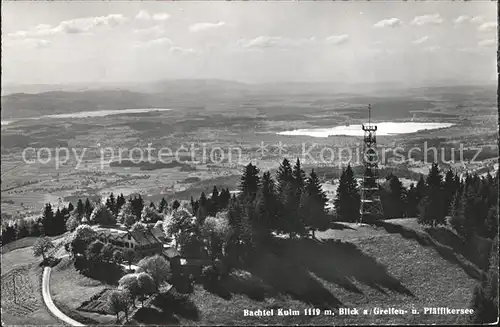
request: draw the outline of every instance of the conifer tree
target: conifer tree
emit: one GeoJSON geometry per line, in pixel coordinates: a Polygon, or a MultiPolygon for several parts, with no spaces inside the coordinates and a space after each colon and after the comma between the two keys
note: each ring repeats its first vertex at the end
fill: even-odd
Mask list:
{"type": "Polygon", "coordinates": [[[230,227],[231,231],[229,235],[228,240],[226,247],[226,252],[228,255],[228,259],[231,264],[235,264],[239,259],[243,251],[242,247],[245,237],[244,238],[245,233],[246,225],[244,221],[244,209],[239,200],[233,195],[229,202],[228,206],[227,215],[228,223],[230,227]]]}
{"type": "Polygon", "coordinates": [[[442,181],[442,177],[437,164],[432,164],[426,179],[426,196],[421,202],[419,208],[419,217],[418,222],[421,224],[433,227],[446,224],[445,215],[445,209],[443,197],[442,181]]]}
{"type": "Polygon", "coordinates": [[[23,217],[16,222],[16,239],[18,239],[29,236],[28,223],[23,217]]]}
{"type": "Polygon", "coordinates": [[[460,200],[459,208],[456,212],[454,217],[452,217],[452,227],[461,235],[468,239],[475,233],[479,231],[484,228],[484,221],[486,217],[480,217],[478,222],[478,205],[481,205],[477,197],[473,187],[469,187],[462,192],[462,196],[460,200]]]}
{"type": "Polygon", "coordinates": [[[280,226],[279,227],[277,204],[277,196],[274,182],[269,172],[265,172],[262,177],[262,183],[256,198],[255,205],[254,222],[257,226],[259,232],[267,236],[274,230],[279,230],[280,226]]]}
{"type": "Polygon", "coordinates": [[[259,182],[260,184],[258,173],[259,175],[259,169],[255,166],[253,164],[249,163],[244,169],[241,179],[239,187],[240,193],[240,197],[244,199],[246,198],[250,201],[253,201],[259,188],[259,182]]]}
{"type": "Polygon", "coordinates": [[[42,215],[41,220],[43,227],[44,234],[42,235],[46,235],[50,236],[54,235],[53,230],[54,232],[54,213],[52,209],[52,207],[50,203],[46,203],[42,215]]]}
{"type": "Polygon", "coordinates": [[[416,217],[418,214],[418,201],[416,189],[413,183],[411,183],[409,188],[407,192],[406,211],[406,216],[409,217],[416,217]]]}
{"type": "Polygon", "coordinates": [[[468,171],[465,172],[464,181],[464,188],[466,189],[472,184],[472,180],[471,176],[468,171]]]}
{"type": "Polygon", "coordinates": [[[65,213],[61,210],[58,207],[57,209],[54,216],[54,225],[51,236],[52,235],[59,235],[65,232],[66,228],[65,223],[66,225],[65,217],[65,213]]]}
{"type": "Polygon", "coordinates": [[[224,209],[227,208],[228,205],[231,198],[231,196],[230,192],[228,188],[224,189],[223,188],[219,196],[219,201],[220,209],[224,209]]]}
{"type": "Polygon", "coordinates": [[[234,230],[238,230],[240,226],[241,219],[242,213],[242,208],[240,203],[234,195],[233,196],[230,201],[228,207],[228,222],[232,229],[234,230]]]}
{"type": "Polygon", "coordinates": [[[457,172],[454,176],[454,194],[458,192],[461,192],[461,187],[462,183],[460,178],[457,172]]]}
{"type": "Polygon", "coordinates": [[[337,189],[336,199],[334,200],[334,204],[337,216],[339,220],[344,221],[350,222],[354,222],[358,221],[359,217],[360,197],[358,189],[358,185],[352,169],[349,164],[342,173],[339,181],[339,185],[337,189]]]}
{"type": "MultiPolygon", "coordinates": [[[[168,206],[167,202],[163,196],[159,204],[158,208],[158,212],[161,213],[165,213],[168,206]]],[[[192,201],[192,198],[191,199],[192,201]]]]}
{"type": "Polygon", "coordinates": [[[207,206],[208,200],[206,196],[205,192],[202,192],[199,199],[199,205],[206,208],[207,206]]]}
{"type": "Polygon", "coordinates": [[[144,206],[144,201],[141,195],[139,193],[138,197],[134,196],[134,200],[133,198],[132,203],[133,212],[136,216],[137,220],[140,220],[142,211],[144,206]]]}
{"type": "Polygon", "coordinates": [[[417,206],[425,196],[427,192],[427,189],[423,175],[420,175],[420,178],[416,186],[416,194],[417,206]]]}
{"type": "Polygon", "coordinates": [[[89,219],[91,214],[94,209],[93,205],[91,203],[87,197],[84,208],[85,214],[85,218],[86,216],[87,220],[89,219]]]}
{"type": "Polygon", "coordinates": [[[389,193],[385,196],[386,201],[383,201],[384,207],[384,212],[387,217],[395,218],[396,217],[403,217],[405,213],[406,201],[406,190],[401,182],[398,177],[390,173],[386,178],[385,192],[389,193]]]}
{"type": "Polygon", "coordinates": [[[438,164],[432,164],[426,179],[426,184],[428,188],[437,188],[437,189],[441,187],[442,180],[442,176],[439,170],[439,168],[438,164]]]}
{"type": "Polygon", "coordinates": [[[278,193],[282,193],[282,192],[284,188],[288,183],[293,181],[293,173],[291,165],[288,159],[284,158],[277,171],[277,177],[276,175],[278,189],[278,193]]]}
{"type": "Polygon", "coordinates": [[[328,199],[322,187],[319,179],[313,168],[310,174],[307,180],[306,180],[304,192],[301,198],[301,206],[300,204],[301,215],[307,226],[312,233],[312,237],[315,238],[315,230],[328,228],[329,221],[326,214],[327,212],[326,206],[328,199]]]}
{"type": "Polygon", "coordinates": [[[289,234],[291,238],[305,233],[303,218],[299,213],[301,193],[303,192],[305,183],[305,173],[301,166],[300,160],[297,158],[296,163],[292,169],[290,162],[285,158],[278,169],[277,174],[277,195],[280,201],[277,205],[277,215],[278,215],[282,231],[289,234]]]}
{"type": "Polygon", "coordinates": [[[305,235],[305,225],[303,219],[303,217],[300,212],[300,196],[298,196],[297,188],[293,182],[286,183],[282,190],[280,196],[280,219],[282,228],[285,233],[289,234],[290,238],[293,238],[298,235],[305,235]]]}
{"type": "Polygon", "coordinates": [[[297,158],[296,163],[293,168],[292,175],[296,187],[299,195],[301,194],[304,189],[306,180],[306,175],[304,171],[301,166],[301,164],[299,158],[297,158]]]}
{"type": "Polygon", "coordinates": [[[444,214],[447,215],[450,213],[450,206],[453,200],[455,192],[455,177],[453,172],[450,168],[446,173],[443,185],[443,196],[444,214]]]}
{"type": "Polygon", "coordinates": [[[209,203],[208,214],[212,216],[216,216],[215,215],[218,211],[220,206],[219,199],[220,194],[216,186],[214,185],[209,203]]]}
{"type": "Polygon", "coordinates": [[[193,197],[191,197],[191,207],[193,215],[197,215],[196,214],[199,208],[199,200],[194,201],[193,197]]]}
{"type": "Polygon", "coordinates": [[[84,216],[85,212],[85,206],[82,200],[80,198],[77,203],[76,212],[77,210],[78,215],[80,218],[84,216]]]}
{"type": "Polygon", "coordinates": [[[122,207],[126,202],[125,198],[122,193],[117,197],[116,202],[116,204],[114,214],[116,217],[120,211],[122,207]]]}
{"type": "Polygon", "coordinates": [[[113,192],[111,192],[110,195],[106,201],[106,205],[110,211],[110,212],[116,216],[115,214],[116,210],[116,201],[113,192]]]}
{"type": "Polygon", "coordinates": [[[450,224],[453,229],[460,235],[464,236],[467,232],[466,227],[466,217],[465,213],[467,204],[467,200],[466,191],[464,190],[461,192],[456,192],[454,199],[450,207],[451,211],[451,215],[450,224]]]}
{"type": "Polygon", "coordinates": [[[198,201],[198,207],[196,213],[195,211],[196,217],[196,218],[201,226],[208,215],[209,200],[207,198],[204,192],[202,192],[200,197],[198,201]]]}
{"type": "Polygon", "coordinates": [[[450,215],[452,220],[453,220],[453,217],[455,217],[459,214],[458,211],[460,210],[460,206],[463,193],[463,191],[459,189],[454,193],[453,199],[450,205],[449,210],[450,215]]]}

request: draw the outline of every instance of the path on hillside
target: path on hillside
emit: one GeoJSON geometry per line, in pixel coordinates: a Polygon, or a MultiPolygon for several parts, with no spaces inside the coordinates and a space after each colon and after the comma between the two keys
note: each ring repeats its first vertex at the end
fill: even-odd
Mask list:
{"type": "Polygon", "coordinates": [[[50,279],[51,267],[45,267],[43,272],[42,285],[42,293],[44,302],[47,307],[52,314],[62,321],[72,326],[86,326],[78,322],[67,316],[56,307],[51,297],[49,283],[50,285],[50,279]]]}
{"type": "MultiPolygon", "coordinates": [[[[50,292],[50,279],[51,267],[45,267],[43,272],[42,285],[42,294],[44,302],[49,311],[60,320],[72,326],[86,326],[78,322],[69,317],[59,310],[55,305],[51,297],[50,292]]],[[[57,242],[55,247],[51,254],[53,257],[61,259],[70,255],[66,251],[63,245],[63,241],[62,239],[58,242],[57,242]]]]}

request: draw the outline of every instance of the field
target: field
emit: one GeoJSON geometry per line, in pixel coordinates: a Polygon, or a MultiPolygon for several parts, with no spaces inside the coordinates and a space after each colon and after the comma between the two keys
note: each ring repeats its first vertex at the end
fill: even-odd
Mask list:
{"type": "Polygon", "coordinates": [[[101,314],[105,314],[112,315],[108,308],[107,301],[109,294],[112,289],[105,289],[100,292],[92,296],[88,301],[84,301],[78,309],[78,310],[82,311],[93,312],[101,314]]]}
{"type": "Polygon", "coordinates": [[[29,269],[24,267],[18,269],[12,270],[8,273],[2,276],[2,309],[7,311],[11,314],[20,317],[34,313],[40,305],[35,295],[30,281],[29,269]]]}
{"type": "Polygon", "coordinates": [[[42,269],[39,265],[40,260],[33,257],[31,246],[29,246],[10,251],[4,251],[2,246],[1,276],[2,304],[2,321],[8,325],[57,325],[61,323],[51,315],[43,303],[41,292],[41,281],[42,269]],[[14,300],[14,282],[16,299],[14,300]]]}

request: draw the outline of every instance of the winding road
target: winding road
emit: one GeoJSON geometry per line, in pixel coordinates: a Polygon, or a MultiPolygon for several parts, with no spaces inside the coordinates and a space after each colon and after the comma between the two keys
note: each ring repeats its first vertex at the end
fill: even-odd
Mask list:
{"type": "Polygon", "coordinates": [[[45,304],[52,314],[53,314],[60,320],[71,326],[86,326],[78,322],[67,316],[56,307],[51,297],[50,292],[50,286],[49,288],[51,268],[49,267],[45,267],[43,272],[42,285],[42,291],[43,299],[45,304]]]}
{"type": "MultiPolygon", "coordinates": [[[[45,267],[43,272],[42,283],[42,294],[45,305],[54,316],[65,323],[71,326],[86,326],[80,323],[69,317],[59,310],[55,305],[51,297],[50,292],[50,281],[51,267],[45,267]]],[[[68,256],[62,244],[62,239],[59,240],[59,242],[53,242],[57,244],[56,245],[54,250],[50,255],[56,258],[63,258],[68,256]]]]}

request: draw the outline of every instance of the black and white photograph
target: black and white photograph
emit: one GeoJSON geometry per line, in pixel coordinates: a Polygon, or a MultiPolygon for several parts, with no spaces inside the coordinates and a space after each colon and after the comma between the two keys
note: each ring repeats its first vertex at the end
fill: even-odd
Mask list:
{"type": "Polygon", "coordinates": [[[499,239],[499,87],[498,2],[490,1],[12,1],[1,2],[1,326],[234,326],[479,325],[498,325],[499,239]]]}

